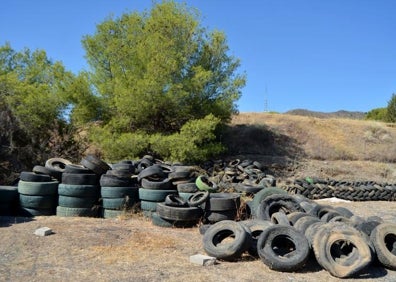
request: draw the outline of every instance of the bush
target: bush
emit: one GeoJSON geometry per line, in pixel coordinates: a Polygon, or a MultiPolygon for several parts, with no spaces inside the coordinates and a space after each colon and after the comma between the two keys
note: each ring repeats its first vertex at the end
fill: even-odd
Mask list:
{"type": "Polygon", "coordinates": [[[394,123],[396,122],[396,94],[393,94],[391,99],[388,103],[387,109],[386,120],[386,121],[394,123]]]}
{"type": "Polygon", "coordinates": [[[370,120],[382,121],[386,121],[387,119],[387,108],[375,108],[377,109],[373,109],[366,114],[365,119],[370,120]]]}

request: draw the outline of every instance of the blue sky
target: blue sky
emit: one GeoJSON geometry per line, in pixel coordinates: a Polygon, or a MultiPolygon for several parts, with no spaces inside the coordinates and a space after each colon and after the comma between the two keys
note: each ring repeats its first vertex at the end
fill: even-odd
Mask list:
{"type": "MultiPolygon", "coordinates": [[[[339,110],[366,111],[379,107],[385,107],[396,89],[396,1],[391,0],[213,0],[188,0],[183,2],[199,10],[202,17],[202,25],[210,30],[217,29],[226,33],[231,54],[241,59],[239,71],[247,73],[247,85],[242,91],[242,97],[238,102],[238,107],[241,112],[261,112],[265,110],[284,112],[292,109],[301,108],[318,111],[330,112],[339,110]]],[[[149,0],[69,0],[65,1],[45,0],[2,0],[0,12],[0,44],[10,43],[13,48],[18,51],[25,47],[36,49],[44,49],[49,57],[55,61],[62,61],[66,68],[76,73],[87,68],[81,43],[82,36],[94,33],[96,25],[111,15],[118,16],[125,12],[142,11],[151,7],[153,2],[149,0]]]]}

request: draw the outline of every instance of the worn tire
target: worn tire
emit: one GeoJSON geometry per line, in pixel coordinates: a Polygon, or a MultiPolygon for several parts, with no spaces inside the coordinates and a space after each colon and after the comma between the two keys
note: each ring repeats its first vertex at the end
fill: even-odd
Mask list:
{"type": "Polygon", "coordinates": [[[57,195],[59,182],[58,181],[44,182],[28,182],[20,180],[18,183],[18,191],[20,194],[29,195],[57,195]]]}
{"type": "Polygon", "coordinates": [[[281,210],[287,214],[298,211],[303,211],[298,202],[293,196],[289,195],[278,194],[274,194],[267,197],[261,201],[256,210],[256,217],[259,219],[270,220],[272,214],[281,210]]]}
{"type": "Polygon", "coordinates": [[[205,252],[209,255],[217,258],[218,259],[229,261],[233,261],[241,257],[242,253],[246,251],[249,247],[251,243],[251,239],[249,234],[246,230],[240,223],[233,221],[228,220],[219,222],[211,226],[205,233],[203,237],[203,245],[205,252]],[[228,238],[233,238],[232,242],[225,244],[221,242],[228,238]]]}
{"type": "Polygon", "coordinates": [[[171,228],[174,227],[183,227],[181,228],[191,227],[195,226],[197,223],[197,221],[184,221],[170,220],[162,217],[157,213],[155,212],[151,214],[151,218],[153,225],[161,227],[171,228]]]}
{"type": "Polygon", "coordinates": [[[160,217],[171,220],[183,221],[187,221],[198,220],[202,217],[203,212],[201,208],[197,207],[176,207],[168,206],[163,203],[158,203],[157,206],[156,211],[160,217]]]}
{"type": "Polygon", "coordinates": [[[312,246],[318,263],[332,275],[339,278],[345,278],[350,277],[364,268],[371,263],[372,255],[370,248],[366,240],[358,230],[351,226],[343,223],[334,222],[336,223],[328,223],[321,226],[314,236],[312,246]]]}
{"type": "Polygon", "coordinates": [[[240,195],[236,193],[210,193],[208,199],[201,204],[202,209],[206,210],[215,211],[219,211],[232,210],[239,209],[240,205],[240,195]]]}
{"type": "Polygon", "coordinates": [[[136,202],[137,201],[133,198],[129,198],[127,195],[125,198],[102,198],[102,206],[104,209],[121,210],[125,210],[131,208],[136,202]]]}
{"type": "Polygon", "coordinates": [[[396,224],[392,223],[381,223],[373,229],[371,233],[370,238],[376,252],[377,257],[379,261],[384,267],[392,270],[396,270],[396,224]]]}
{"type": "Polygon", "coordinates": [[[20,207],[18,214],[19,216],[26,217],[45,216],[55,215],[55,209],[53,208],[48,209],[38,208],[34,208],[20,207]]]}
{"type": "Polygon", "coordinates": [[[33,172],[23,171],[22,170],[19,177],[21,181],[32,182],[51,182],[52,180],[51,176],[50,175],[42,174],[38,174],[33,172]]]}
{"type": "Polygon", "coordinates": [[[280,194],[283,195],[287,195],[287,192],[284,190],[276,187],[272,187],[270,188],[266,188],[262,189],[255,194],[252,203],[253,212],[254,214],[258,207],[261,202],[262,201],[269,196],[274,195],[280,194]]]}
{"type": "Polygon", "coordinates": [[[98,209],[92,208],[74,208],[59,206],[57,206],[56,209],[56,215],[60,217],[97,217],[98,215],[98,209]]]}
{"type": "Polygon", "coordinates": [[[299,232],[294,228],[290,226],[275,225],[264,229],[259,238],[257,244],[257,248],[258,254],[262,261],[272,270],[290,272],[300,269],[306,264],[309,256],[309,245],[307,240],[304,235],[299,232]]]}
{"type": "Polygon", "coordinates": [[[71,208],[92,208],[98,204],[98,198],[96,197],[74,197],[59,195],[59,206],[71,208]]]}
{"type": "Polygon", "coordinates": [[[217,211],[205,211],[204,214],[204,219],[208,222],[212,223],[216,223],[221,221],[230,220],[235,220],[238,214],[238,211],[235,209],[231,210],[217,211]]]}
{"type": "Polygon", "coordinates": [[[27,208],[38,209],[54,209],[57,205],[57,199],[56,195],[28,195],[20,194],[19,196],[19,200],[21,207],[27,208]]]}
{"type": "MultiPolygon", "coordinates": [[[[193,194],[190,198],[188,198],[187,202],[189,206],[195,207],[200,205],[205,202],[206,202],[209,197],[209,192],[207,191],[200,191],[202,192],[197,192],[193,194]]],[[[179,193],[180,195],[180,192],[179,193]]]]}
{"type": "Polygon", "coordinates": [[[108,187],[102,186],[101,188],[100,186],[100,191],[101,197],[108,198],[122,198],[128,196],[137,200],[139,199],[139,188],[137,187],[108,187]]]}
{"type": "Polygon", "coordinates": [[[254,219],[253,220],[249,220],[241,221],[240,223],[247,227],[250,231],[252,239],[251,243],[248,249],[248,253],[252,256],[257,258],[258,257],[257,246],[257,242],[259,237],[264,230],[265,229],[273,225],[275,225],[270,221],[266,220],[262,220],[254,219]]]}
{"type": "Polygon", "coordinates": [[[155,181],[148,178],[145,178],[141,179],[141,187],[146,189],[155,190],[169,190],[172,188],[172,184],[169,178],[162,179],[155,181]]]}
{"type": "Polygon", "coordinates": [[[100,192],[100,186],[96,185],[72,185],[68,184],[60,183],[58,187],[58,193],[59,195],[75,197],[94,197],[99,198],[100,192]]]}
{"type": "Polygon", "coordinates": [[[177,190],[154,190],[142,188],[139,188],[139,197],[141,200],[148,201],[161,202],[165,201],[166,196],[170,194],[173,194],[178,195],[177,190]]]}
{"type": "Polygon", "coordinates": [[[99,184],[98,177],[96,174],[92,174],[84,173],[85,174],[77,173],[63,173],[62,176],[62,183],[72,185],[97,185],[99,184]]]}
{"type": "Polygon", "coordinates": [[[157,208],[157,204],[160,202],[155,202],[151,201],[141,200],[140,204],[141,208],[141,210],[145,211],[154,212],[155,212],[157,208]]]}

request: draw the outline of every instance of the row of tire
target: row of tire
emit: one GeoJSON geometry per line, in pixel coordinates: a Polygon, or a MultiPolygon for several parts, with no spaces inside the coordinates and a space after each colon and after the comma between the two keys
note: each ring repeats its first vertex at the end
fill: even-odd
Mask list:
{"type": "Polygon", "coordinates": [[[240,221],[224,220],[211,225],[202,225],[199,230],[203,236],[203,246],[206,253],[222,260],[234,261],[239,259],[246,253],[259,259],[270,268],[279,271],[292,272],[302,269],[312,257],[316,259],[317,263],[335,277],[343,278],[355,276],[369,271],[368,266],[375,262],[389,269],[396,270],[396,224],[387,222],[376,216],[365,219],[353,214],[349,209],[342,207],[333,207],[319,204],[299,195],[287,195],[280,189],[274,188],[257,195],[250,204],[253,219],[240,221]]]}

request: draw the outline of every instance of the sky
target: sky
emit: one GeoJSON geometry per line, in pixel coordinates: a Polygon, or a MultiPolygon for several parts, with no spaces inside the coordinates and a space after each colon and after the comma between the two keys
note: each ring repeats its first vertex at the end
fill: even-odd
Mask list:
{"type": "MultiPolygon", "coordinates": [[[[247,82],[237,103],[240,112],[254,112],[273,111],[282,113],[294,109],[306,109],[315,111],[330,112],[341,110],[366,112],[375,108],[386,107],[396,88],[396,1],[392,0],[187,0],[182,2],[199,10],[201,17],[201,25],[209,30],[222,30],[226,35],[231,55],[241,59],[241,65],[237,72],[246,74],[247,82]]],[[[150,0],[69,0],[65,1],[45,0],[1,0],[0,13],[0,46],[8,42],[14,50],[19,51],[26,47],[32,50],[43,49],[53,61],[62,61],[67,70],[77,73],[82,70],[88,70],[81,41],[84,35],[93,35],[97,25],[112,16],[117,17],[124,13],[139,12],[150,9],[154,2],[150,0]]]]}

